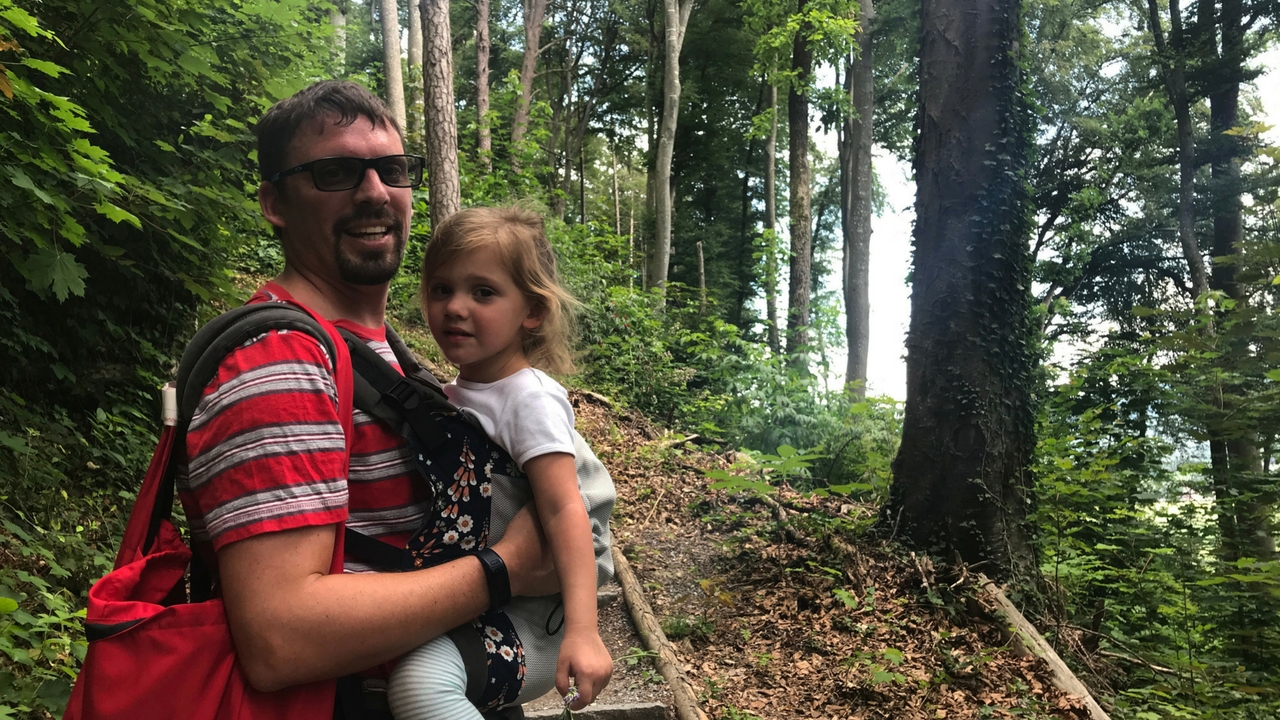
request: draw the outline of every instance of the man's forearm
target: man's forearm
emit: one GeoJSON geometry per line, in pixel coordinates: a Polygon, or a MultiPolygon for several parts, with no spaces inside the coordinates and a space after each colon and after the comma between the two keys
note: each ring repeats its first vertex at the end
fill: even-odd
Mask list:
{"type": "Polygon", "coordinates": [[[466,557],[437,567],[412,572],[326,575],[333,547],[334,527],[326,526],[273,533],[234,543],[219,552],[223,594],[239,660],[254,688],[267,691],[322,679],[334,678],[381,664],[481,614],[488,606],[487,586],[478,560],[466,557]]]}

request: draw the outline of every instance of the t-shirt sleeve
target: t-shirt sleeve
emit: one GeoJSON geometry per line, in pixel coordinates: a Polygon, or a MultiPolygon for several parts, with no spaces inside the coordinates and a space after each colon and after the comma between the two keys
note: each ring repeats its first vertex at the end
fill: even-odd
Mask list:
{"type": "Polygon", "coordinates": [[[215,550],[242,539],[270,532],[336,523],[347,518],[348,497],[345,436],[337,412],[337,392],[327,354],[318,341],[304,332],[272,331],[228,354],[204,392],[188,431],[186,472],[177,479],[189,511],[192,530],[197,538],[210,540],[215,550]]]}
{"type": "Polygon", "coordinates": [[[573,436],[574,418],[573,409],[567,398],[558,388],[544,386],[530,387],[512,398],[504,409],[504,418],[499,420],[495,439],[506,449],[521,470],[526,461],[532,458],[551,453],[575,454],[573,436]]]}

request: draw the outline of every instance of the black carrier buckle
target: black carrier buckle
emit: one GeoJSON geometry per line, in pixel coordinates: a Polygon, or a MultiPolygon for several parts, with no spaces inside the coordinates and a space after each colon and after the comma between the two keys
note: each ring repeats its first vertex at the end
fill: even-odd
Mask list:
{"type": "Polygon", "coordinates": [[[411,412],[417,409],[421,402],[421,399],[416,389],[408,381],[401,379],[385,393],[396,400],[404,411],[411,412]]]}

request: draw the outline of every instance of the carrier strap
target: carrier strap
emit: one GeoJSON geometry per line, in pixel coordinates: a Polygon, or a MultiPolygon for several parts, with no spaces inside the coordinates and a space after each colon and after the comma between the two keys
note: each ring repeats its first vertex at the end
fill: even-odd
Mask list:
{"type": "Polygon", "coordinates": [[[443,412],[456,412],[437,382],[413,360],[411,367],[405,369],[404,362],[412,357],[397,336],[392,347],[395,353],[397,344],[407,357],[402,360],[398,351],[396,357],[408,374],[400,373],[372,348],[359,338],[345,330],[340,331],[350,353],[354,374],[354,406],[378,418],[403,435],[407,435],[406,425],[413,431],[423,450],[429,453],[446,440],[446,430],[435,414],[443,412]],[[432,378],[430,383],[415,376],[424,374],[432,378]]]}

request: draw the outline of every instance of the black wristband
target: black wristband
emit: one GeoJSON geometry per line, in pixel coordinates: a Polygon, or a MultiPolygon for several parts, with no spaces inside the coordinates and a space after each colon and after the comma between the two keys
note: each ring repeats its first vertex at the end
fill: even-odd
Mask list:
{"type": "Polygon", "coordinates": [[[504,562],[498,554],[490,548],[484,548],[477,552],[476,557],[480,560],[487,583],[490,602],[489,610],[499,610],[505,608],[511,600],[511,590],[508,572],[504,562]]]}

